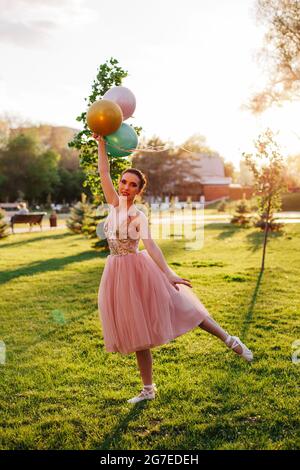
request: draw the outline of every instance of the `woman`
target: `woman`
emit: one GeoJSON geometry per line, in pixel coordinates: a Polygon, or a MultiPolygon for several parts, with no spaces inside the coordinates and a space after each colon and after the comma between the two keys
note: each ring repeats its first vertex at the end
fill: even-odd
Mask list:
{"type": "Polygon", "coordinates": [[[166,262],[161,250],[152,238],[147,218],[134,204],[134,199],[143,192],[147,181],[145,175],[137,169],[130,168],[123,171],[120,179],[117,193],[112,183],[108,158],[103,137],[92,134],[98,142],[98,168],[102,187],[106,200],[110,207],[110,212],[104,224],[104,233],[107,238],[110,250],[100,282],[98,296],[99,315],[102,326],[106,351],[127,354],[135,352],[142,380],[144,386],[140,394],[128,400],[129,403],[136,403],[142,400],[155,398],[156,386],[152,381],[152,361],[151,348],[168,342],[197,326],[221,339],[226,345],[248,361],[253,360],[253,354],[241,341],[238,337],[230,336],[210,315],[205,307],[191,289],[192,285],[188,279],[178,277],[166,262]],[[143,241],[145,249],[138,252],[138,246],[140,237],[143,241]]]}
{"type": "Polygon", "coordinates": [[[27,209],[26,203],[23,202],[19,204],[18,208],[19,210],[15,213],[18,214],[28,214],[29,212],[28,207],[27,209]]]}

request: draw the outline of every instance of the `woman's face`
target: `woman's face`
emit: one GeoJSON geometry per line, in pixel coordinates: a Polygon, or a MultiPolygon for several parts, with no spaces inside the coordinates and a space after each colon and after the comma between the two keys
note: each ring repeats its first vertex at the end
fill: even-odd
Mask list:
{"type": "Polygon", "coordinates": [[[132,201],[134,200],[135,196],[139,194],[140,190],[139,191],[140,180],[138,176],[132,173],[128,172],[124,173],[119,182],[119,195],[121,195],[127,198],[127,200],[132,201]]]}

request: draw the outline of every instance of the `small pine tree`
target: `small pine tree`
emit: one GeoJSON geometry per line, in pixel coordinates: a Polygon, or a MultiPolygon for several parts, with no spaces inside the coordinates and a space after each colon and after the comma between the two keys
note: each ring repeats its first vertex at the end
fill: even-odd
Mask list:
{"type": "Polygon", "coordinates": [[[238,201],[235,207],[235,212],[231,220],[231,223],[234,224],[245,227],[248,227],[251,223],[251,211],[248,203],[244,197],[242,200],[238,201]]]}
{"type": "Polygon", "coordinates": [[[97,249],[102,249],[105,251],[109,250],[108,243],[103,231],[103,225],[106,218],[108,214],[103,214],[102,211],[98,211],[97,207],[93,206],[92,210],[88,214],[85,219],[83,230],[84,235],[91,239],[97,239],[92,244],[92,248],[97,249]],[[102,226],[99,231],[99,224],[102,224],[102,226]],[[98,233],[102,234],[101,239],[98,233]]]}
{"type": "Polygon", "coordinates": [[[79,201],[76,205],[71,208],[71,213],[69,218],[67,219],[66,224],[69,230],[70,230],[74,233],[78,234],[79,233],[83,233],[83,228],[85,224],[85,220],[91,210],[90,205],[86,202],[87,198],[87,197],[83,192],[81,195],[81,201],[79,201]]]}
{"type": "Polygon", "coordinates": [[[217,211],[220,212],[225,212],[225,211],[227,207],[227,205],[225,201],[224,200],[220,201],[220,202],[217,207],[217,211]]]}
{"type": "Polygon", "coordinates": [[[274,218],[273,214],[268,214],[267,212],[263,212],[256,216],[255,220],[254,221],[254,226],[259,228],[264,231],[266,228],[267,220],[268,222],[268,229],[272,232],[281,232],[284,226],[284,224],[279,222],[274,218]]]}
{"type": "Polygon", "coordinates": [[[3,238],[5,238],[9,236],[8,229],[9,229],[9,225],[6,223],[5,218],[5,213],[0,207],[0,239],[3,238]]]}

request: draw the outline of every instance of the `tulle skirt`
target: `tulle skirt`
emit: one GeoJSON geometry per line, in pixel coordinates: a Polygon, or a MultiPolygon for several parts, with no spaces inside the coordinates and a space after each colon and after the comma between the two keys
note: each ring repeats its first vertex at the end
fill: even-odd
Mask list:
{"type": "Polygon", "coordinates": [[[157,265],[145,249],[137,252],[119,256],[108,254],[99,287],[98,296],[99,318],[101,322],[105,348],[107,352],[118,352],[122,354],[127,354],[165,344],[199,325],[210,314],[189,286],[178,284],[179,290],[177,291],[157,265]]]}

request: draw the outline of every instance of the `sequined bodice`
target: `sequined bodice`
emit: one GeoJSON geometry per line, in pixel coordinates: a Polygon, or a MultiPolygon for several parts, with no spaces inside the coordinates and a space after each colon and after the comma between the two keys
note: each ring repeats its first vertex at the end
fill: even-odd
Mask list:
{"type": "Polygon", "coordinates": [[[110,214],[105,221],[103,229],[108,243],[111,255],[119,256],[138,252],[139,238],[139,233],[136,228],[132,223],[133,217],[128,216],[127,219],[120,223],[114,231],[114,225],[110,214]],[[134,235],[131,238],[130,234],[134,235]]]}

